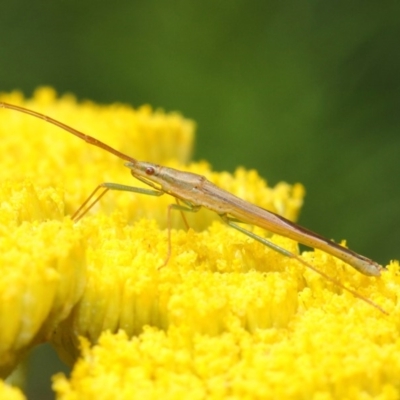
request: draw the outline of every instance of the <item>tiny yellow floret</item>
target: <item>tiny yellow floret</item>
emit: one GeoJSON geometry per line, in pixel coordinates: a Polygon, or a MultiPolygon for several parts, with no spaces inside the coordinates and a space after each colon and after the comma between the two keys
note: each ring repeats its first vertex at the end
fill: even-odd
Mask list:
{"type": "Polygon", "coordinates": [[[4,400],[25,400],[26,398],[23,394],[19,388],[14,387],[10,386],[3,381],[0,380],[0,398],[4,400]]]}

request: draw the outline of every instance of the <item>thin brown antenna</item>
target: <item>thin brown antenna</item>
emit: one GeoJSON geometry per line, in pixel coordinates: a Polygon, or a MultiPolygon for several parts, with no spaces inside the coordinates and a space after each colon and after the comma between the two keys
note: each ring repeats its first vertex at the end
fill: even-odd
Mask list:
{"type": "Polygon", "coordinates": [[[95,138],[89,135],[83,133],[63,123],[45,115],[22,107],[10,104],[4,102],[0,102],[0,108],[12,109],[35,117],[41,119],[54,125],[69,132],[83,140],[89,144],[103,149],[126,161],[136,164],[137,160],[115,149],[95,138]]]}

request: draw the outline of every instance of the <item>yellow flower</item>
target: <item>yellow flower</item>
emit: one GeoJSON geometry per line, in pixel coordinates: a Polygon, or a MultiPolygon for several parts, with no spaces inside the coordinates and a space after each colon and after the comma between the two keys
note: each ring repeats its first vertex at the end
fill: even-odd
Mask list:
{"type": "Polygon", "coordinates": [[[167,331],[146,327],[140,336],[131,338],[123,331],[113,334],[107,332],[102,334],[97,345],[91,349],[88,340],[82,339],[82,358],[77,362],[69,381],[62,374],[55,376],[53,386],[59,400],[90,399],[112,399],[117,394],[119,399],[175,399],[284,399],[314,398],[323,399],[396,399],[399,393],[400,341],[394,329],[387,330],[370,318],[366,321],[362,319],[362,313],[339,314],[327,313],[322,309],[312,308],[294,319],[288,328],[257,329],[254,333],[242,328],[235,328],[217,335],[195,333],[183,326],[171,328],[167,331]]]}
{"type": "MultiPolygon", "coordinates": [[[[215,398],[308,398],[314,395],[321,398],[356,397],[364,393],[376,398],[380,386],[383,399],[400,392],[395,376],[400,376],[399,321],[398,295],[400,287],[399,265],[393,262],[381,278],[366,277],[340,261],[320,251],[305,252],[302,257],[323,272],[381,306],[391,314],[386,316],[292,259],[285,257],[222,223],[216,214],[206,210],[185,214],[190,229],[186,231],[180,212],[172,212],[171,254],[168,247],[167,208],[175,200],[167,195],[159,197],[120,192],[107,193],[79,222],[73,223],[69,217],[100,182],[114,182],[141,187],[118,158],[44,122],[11,110],[0,110],[0,140],[2,144],[0,163],[0,324],[0,371],[5,377],[26,350],[40,342],[50,341],[67,363],[74,366],[83,345],[83,359],[77,363],[70,383],[60,375],[55,382],[55,389],[61,399],[96,398],[134,397],[149,398],[215,398]]],[[[0,100],[24,106],[46,114],[97,138],[131,156],[203,175],[222,188],[260,206],[292,219],[297,217],[304,194],[302,186],[282,183],[270,189],[256,172],[240,168],[233,174],[213,172],[206,162],[187,164],[194,137],[194,123],[178,115],[155,111],[147,106],[135,110],[123,105],[99,106],[89,102],[79,103],[71,96],[57,97],[50,88],[38,90],[32,100],[24,100],[19,92],[0,96],[0,100]]],[[[273,235],[270,240],[298,255],[298,243],[273,235]]],[[[254,228],[255,233],[267,236],[260,228],[254,228]]]]}
{"type": "Polygon", "coordinates": [[[37,192],[30,182],[0,182],[0,233],[0,264],[1,268],[0,293],[0,376],[7,376],[25,351],[34,344],[46,341],[50,337],[55,326],[68,315],[83,291],[85,278],[85,259],[79,231],[73,225],[71,219],[62,217],[60,213],[61,201],[56,190],[48,189],[37,192]]]}
{"type": "Polygon", "coordinates": [[[25,397],[21,391],[17,388],[12,387],[0,380],[0,398],[6,400],[23,400],[26,398],[25,397]]]}

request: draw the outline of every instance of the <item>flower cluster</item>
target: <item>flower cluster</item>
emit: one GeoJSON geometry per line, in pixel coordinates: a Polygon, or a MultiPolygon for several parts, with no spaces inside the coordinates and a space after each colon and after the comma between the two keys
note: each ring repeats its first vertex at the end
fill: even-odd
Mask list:
{"type": "MultiPolygon", "coordinates": [[[[112,182],[143,187],[142,182],[135,182],[121,160],[103,150],[93,147],[52,125],[15,111],[0,108],[0,270],[0,374],[5,379],[29,349],[41,342],[51,342],[62,359],[73,367],[71,379],[56,374],[53,386],[59,400],[102,398],[171,398],[215,399],[236,398],[284,399],[315,398],[392,399],[400,396],[400,363],[399,314],[400,274],[398,263],[392,262],[380,278],[365,277],[340,261],[320,251],[308,251],[301,255],[306,261],[384,308],[389,317],[337,287],[303,265],[268,248],[226,225],[210,210],[186,214],[188,230],[179,211],[172,213],[170,247],[168,240],[167,208],[175,200],[167,195],[156,197],[120,192],[107,193],[79,222],[73,222],[70,216],[99,183],[112,182]]],[[[303,186],[281,183],[272,188],[255,172],[240,168],[233,174],[213,172],[207,162],[189,163],[194,137],[194,123],[177,114],[154,111],[147,105],[136,110],[124,105],[101,106],[88,102],[79,103],[70,95],[58,98],[52,89],[42,88],[28,101],[18,92],[0,95],[0,100],[39,111],[84,132],[133,157],[200,174],[227,191],[292,220],[297,218],[304,195],[303,186]]],[[[273,235],[269,240],[299,255],[297,242],[273,235]]],[[[0,398],[21,398],[22,393],[3,384],[0,388],[0,398]]],[[[269,234],[256,227],[254,232],[265,237],[269,234]]]]}

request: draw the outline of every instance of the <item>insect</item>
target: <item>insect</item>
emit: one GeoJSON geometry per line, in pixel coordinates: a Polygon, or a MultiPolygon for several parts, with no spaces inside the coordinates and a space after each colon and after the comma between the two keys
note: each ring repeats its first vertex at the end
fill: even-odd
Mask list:
{"type": "MultiPolygon", "coordinates": [[[[213,184],[203,176],[166,167],[152,163],[137,160],[119,151],[100,141],[48,116],[19,106],[0,102],[0,107],[15,110],[49,122],[67,131],[88,143],[103,149],[126,161],[124,165],[130,169],[132,176],[148,185],[151,189],[134,187],[113,183],[103,183],[98,186],[72,217],[75,221],[79,219],[109,190],[127,191],[155,196],[169,194],[177,200],[177,204],[170,204],[168,211],[168,216],[172,210],[197,212],[201,207],[205,207],[217,213],[225,223],[246,235],[260,242],[285,256],[292,258],[319,274],[336,285],[387,314],[382,308],[369,299],[364,297],[318,269],[298,256],[241,226],[239,223],[254,225],[276,234],[287,237],[307,246],[319,249],[336,257],[353,267],[363,274],[371,276],[379,276],[382,268],[379,264],[361,255],[292,222],[280,216],[237,197],[213,184]],[[99,190],[103,190],[100,194],[95,197],[99,190]]],[[[169,242],[168,261],[171,249],[169,228],[169,242]]]]}

